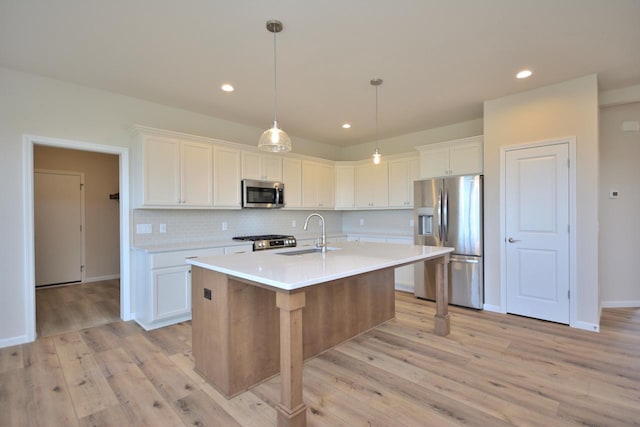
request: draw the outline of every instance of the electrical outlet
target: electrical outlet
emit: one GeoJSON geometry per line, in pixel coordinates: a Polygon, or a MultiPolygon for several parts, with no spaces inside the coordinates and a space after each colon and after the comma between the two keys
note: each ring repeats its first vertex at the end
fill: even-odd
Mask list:
{"type": "Polygon", "coordinates": [[[297,226],[296,220],[292,220],[291,223],[291,227],[294,228],[297,226]]]}
{"type": "Polygon", "coordinates": [[[409,221],[409,227],[413,228],[414,226],[414,221],[415,220],[411,219],[409,221]]]}
{"type": "Polygon", "coordinates": [[[227,222],[223,222],[222,221],[221,226],[222,231],[226,231],[228,228],[228,224],[227,222]]]}
{"type": "Polygon", "coordinates": [[[152,233],[152,225],[150,224],[137,224],[136,227],[136,233],[139,234],[148,234],[152,233]]]}
{"type": "Polygon", "coordinates": [[[359,223],[360,226],[364,226],[364,219],[362,218],[360,218],[359,223]]]}
{"type": "Polygon", "coordinates": [[[165,224],[159,224],[159,232],[162,233],[166,233],[167,231],[167,225],[165,224]]]}
{"type": "Polygon", "coordinates": [[[620,195],[619,191],[615,189],[611,189],[609,193],[609,198],[612,199],[617,199],[620,195]]]}

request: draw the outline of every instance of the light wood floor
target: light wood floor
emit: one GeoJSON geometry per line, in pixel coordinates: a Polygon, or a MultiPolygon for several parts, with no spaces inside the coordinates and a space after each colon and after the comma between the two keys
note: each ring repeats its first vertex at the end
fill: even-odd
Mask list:
{"type": "Polygon", "coordinates": [[[70,331],[75,331],[120,320],[120,285],[119,280],[112,280],[48,288],[40,288],[36,290],[36,330],[39,337],[44,337],[70,331]]]}
{"type": "MultiPolygon", "coordinates": [[[[530,319],[452,307],[452,334],[445,338],[432,335],[434,305],[397,292],[397,318],[306,362],[304,370],[304,394],[310,426],[430,426],[453,425],[495,426],[508,425],[533,426],[624,426],[640,424],[640,309],[604,309],[600,334],[530,319]]],[[[5,426],[274,426],[276,422],[274,403],[278,401],[279,380],[278,376],[228,401],[193,373],[191,354],[191,325],[187,322],[146,333],[133,322],[118,322],[39,339],[34,343],[0,350],[0,425],[5,426]]]]}

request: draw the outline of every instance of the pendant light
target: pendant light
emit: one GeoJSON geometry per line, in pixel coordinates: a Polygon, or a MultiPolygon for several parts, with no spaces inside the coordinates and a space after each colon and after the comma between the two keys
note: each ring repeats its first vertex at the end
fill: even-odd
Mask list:
{"type": "Polygon", "coordinates": [[[277,79],[276,46],[276,33],[283,31],[283,24],[277,20],[270,20],[266,22],[266,27],[269,32],[273,33],[274,55],[274,118],[273,127],[265,131],[259,139],[258,148],[265,151],[282,153],[291,151],[291,141],[288,135],[282,130],[278,128],[277,117],[277,79]]]}
{"type": "Polygon", "coordinates": [[[375,129],[376,147],[373,156],[373,163],[377,165],[381,160],[381,155],[379,150],[378,141],[378,88],[383,82],[383,80],[378,78],[379,79],[372,79],[370,82],[371,85],[375,87],[376,94],[375,109],[375,129]]]}

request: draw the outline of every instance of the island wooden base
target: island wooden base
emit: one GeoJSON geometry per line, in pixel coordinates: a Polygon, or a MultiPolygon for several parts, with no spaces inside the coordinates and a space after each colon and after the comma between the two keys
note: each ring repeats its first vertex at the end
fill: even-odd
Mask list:
{"type": "MultiPolygon", "coordinates": [[[[192,266],[192,348],[196,371],[228,398],[238,394],[279,372],[281,376],[281,401],[276,406],[279,427],[306,427],[306,406],[303,400],[303,361],[395,317],[394,267],[316,285],[290,292],[243,280],[210,270],[192,266]]],[[[435,334],[449,335],[450,323],[448,312],[447,274],[449,257],[444,254],[437,263],[435,334]]]]}
{"type": "Polygon", "coordinates": [[[447,336],[450,332],[450,320],[448,312],[448,303],[449,299],[448,292],[448,272],[449,256],[448,254],[437,259],[436,264],[436,314],[434,320],[434,334],[441,336],[447,336]]]}
{"type": "MultiPolygon", "coordinates": [[[[292,336],[293,345],[281,342],[281,338],[288,334],[291,328],[300,324],[302,339],[301,357],[305,360],[395,317],[394,268],[386,269],[316,285],[297,292],[290,293],[248,282],[206,269],[192,266],[192,316],[193,354],[196,371],[227,397],[232,397],[246,390],[250,387],[282,371],[280,356],[294,350],[296,337],[292,336]],[[205,289],[211,290],[211,299],[205,298],[205,289]],[[283,344],[288,346],[286,353],[282,348],[283,344]]],[[[290,408],[296,409],[294,403],[290,408]]]]}

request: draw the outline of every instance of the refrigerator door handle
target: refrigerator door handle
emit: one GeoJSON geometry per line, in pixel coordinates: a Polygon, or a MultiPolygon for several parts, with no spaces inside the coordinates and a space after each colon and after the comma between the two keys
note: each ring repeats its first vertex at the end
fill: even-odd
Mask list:
{"type": "Polygon", "coordinates": [[[476,259],[466,259],[462,258],[450,257],[450,262],[455,262],[471,264],[477,264],[480,262],[476,259]]]}
{"type": "Polygon", "coordinates": [[[438,224],[438,232],[439,234],[438,239],[440,239],[442,243],[444,240],[443,236],[444,230],[443,231],[442,206],[442,198],[443,194],[441,189],[439,192],[437,204],[438,224]]]}
{"type": "Polygon", "coordinates": [[[443,229],[444,231],[442,240],[444,245],[444,243],[448,240],[448,191],[444,191],[443,208],[443,229]]]}

